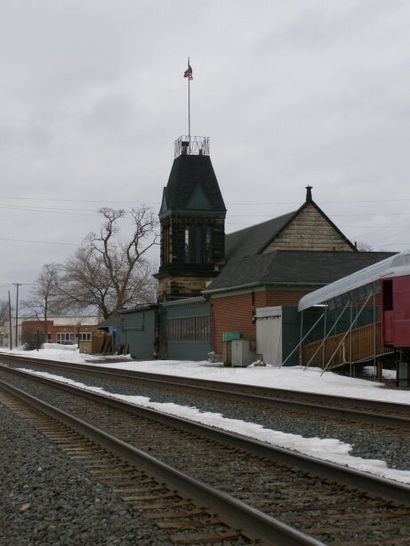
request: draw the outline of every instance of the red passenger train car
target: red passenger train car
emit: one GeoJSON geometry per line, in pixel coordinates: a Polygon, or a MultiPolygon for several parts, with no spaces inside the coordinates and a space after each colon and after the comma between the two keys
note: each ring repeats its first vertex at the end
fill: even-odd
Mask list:
{"type": "Polygon", "coordinates": [[[410,275],[404,275],[395,277],[382,279],[382,333],[385,346],[390,346],[396,349],[405,350],[410,350],[410,275]]]}
{"type": "MultiPolygon", "coordinates": [[[[362,302],[367,295],[366,304],[373,295],[375,305],[378,305],[381,317],[381,328],[382,336],[381,353],[376,354],[376,344],[377,337],[370,337],[374,344],[371,351],[368,355],[370,360],[380,359],[390,366],[395,362],[397,373],[397,384],[410,389],[410,249],[391,256],[372,265],[341,278],[302,297],[298,306],[299,312],[312,307],[332,305],[341,309],[350,302],[362,302]],[[385,347],[390,348],[385,351],[385,347]]],[[[366,330],[362,328],[356,328],[356,338],[359,343],[368,348],[369,337],[366,330]]],[[[355,325],[351,321],[350,330],[355,325]]],[[[372,314],[376,320],[376,313],[372,314]]]]}

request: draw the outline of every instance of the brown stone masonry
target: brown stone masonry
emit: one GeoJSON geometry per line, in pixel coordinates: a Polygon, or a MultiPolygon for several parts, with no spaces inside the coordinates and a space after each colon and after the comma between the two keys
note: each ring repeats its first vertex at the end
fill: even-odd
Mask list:
{"type": "Polygon", "coordinates": [[[290,223],[272,242],[263,252],[270,252],[276,250],[298,250],[321,251],[354,251],[338,231],[324,218],[313,204],[309,204],[290,223]]]}

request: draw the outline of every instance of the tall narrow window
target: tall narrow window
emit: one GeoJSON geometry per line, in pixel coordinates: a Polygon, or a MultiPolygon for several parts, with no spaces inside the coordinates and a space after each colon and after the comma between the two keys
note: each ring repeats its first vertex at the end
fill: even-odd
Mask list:
{"type": "Polygon", "coordinates": [[[184,259],[185,263],[193,263],[200,264],[212,262],[212,226],[207,226],[200,224],[185,227],[184,234],[184,259]]]}
{"type": "Polygon", "coordinates": [[[204,263],[211,263],[212,261],[212,226],[207,225],[206,227],[205,225],[205,235],[204,254],[204,263]]]}
{"type": "Polygon", "coordinates": [[[169,226],[164,226],[163,231],[163,263],[167,265],[170,261],[170,230],[169,226]]]}
{"type": "Polygon", "coordinates": [[[198,250],[198,237],[197,226],[193,225],[185,227],[185,243],[184,245],[185,263],[198,263],[198,258],[197,254],[198,250]]]}
{"type": "Polygon", "coordinates": [[[193,254],[193,261],[196,263],[202,263],[203,261],[203,226],[201,225],[196,225],[195,228],[195,250],[193,254]]]}
{"type": "Polygon", "coordinates": [[[384,280],[382,285],[383,287],[383,306],[385,311],[388,311],[393,310],[393,283],[392,279],[387,279],[389,280],[384,280]]]}
{"type": "Polygon", "coordinates": [[[190,231],[189,227],[185,227],[184,238],[184,258],[186,263],[190,263],[190,231]]]}

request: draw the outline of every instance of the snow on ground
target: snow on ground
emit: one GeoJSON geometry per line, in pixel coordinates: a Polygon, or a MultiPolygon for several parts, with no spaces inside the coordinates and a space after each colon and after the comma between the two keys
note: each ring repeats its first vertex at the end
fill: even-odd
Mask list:
{"type": "MultiPolygon", "coordinates": [[[[105,358],[100,355],[98,356],[88,355],[80,352],[77,344],[66,345],[55,343],[45,343],[40,350],[33,350],[27,351],[22,348],[14,349],[11,351],[4,347],[0,348],[0,357],[2,353],[18,355],[32,358],[36,358],[50,360],[56,360],[64,362],[68,362],[82,364],[86,364],[93,363],[93,361],[101,362],[105,358]]],[[[129,355],[110,355],[108,360],[117,360],[121,361],[128,360],[133,361],[129,355]]]]}
{"type": "MultiPolygon", "coordinates": [[[[347,377],[330,372],[326,372],[322,375],[322,370],[318,368],[304,368],[297,366],[278,368],[270,366],[264,367],[233,368],[224,366],[219,363],[163,360],[147,361],[133,361],[129,356],[107,357],[107,362],[101,362],[102,356],[80,354],[76,345],[60,345],[46,344],[44,349],[37,351],[12,350],[12,354],[21,354],[22,356],[58,360],[69,362],[145,372],[228,382],[324,394],[410,404],[410,390],[401,390],[385,388],[383,384],[368,380],[347,377]],[[112,362],[116,357],[120,362],[112,362]]],[[[9,352],[5,348],[2,352],[9,352]]]]}
{"type": "MultiPolygon", "coordinates": [[[[382,374],[384,379],[395,380],[396,378],[396,370],[386,369],[382,369],[382,374]]],[[[362,372],[366,375],[372,376],[374,377],[376,372],[374,366],[365,366],[362,368],[362,372]]]]}
{"type": "Polygon", "coordinates": [[[172,403],[164,403],[152,402],[149,397],[117,394],[110,393],[99,387],[92,387],[79,382],[46,372],[40,372],[22,368],[25,372],[50,378],[65,383],[81,387],[85,389],[100,393],[112,398],[117,398],[139,406],[156,410],[175,416],[202,423],[215,428],[231,431],[260,441],[274,446],[278,446],[305,454],[317,458],[322,459],[394,480],[410,484],[410,471],[405,471],[388,468],[384,461],[373,459],[366,459],[350,455],[352,446],[337,439],[312,437],[308,438],[299,435],[268,429],[258,424],[237,419],[225,418],[221,413],[204,412],[194,407],[184,406],[172,403]]]}
{"type": "Polygon", "coordinates": [[[27,351],[22,348],[14,349],[12,351],[2,348],[0,354],[3,353],[24,356],[31,358],[37,358],[51,360],[57,360],[65,362],[80,363],[85,363],[83,355],[79,353],[78,346],[74,344],[72,345],[67,345],[47,343],[40,349],[27,351]]]}

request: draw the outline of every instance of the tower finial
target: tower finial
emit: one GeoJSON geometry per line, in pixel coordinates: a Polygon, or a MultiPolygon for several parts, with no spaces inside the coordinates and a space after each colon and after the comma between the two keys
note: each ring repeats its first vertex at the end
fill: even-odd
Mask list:
{"type": "Polygon", "coordinates": [[[307,187],[306,185],[306,202],[313,202],[312,195],[311,189],[312,191],[312,186],[308,185],[307,187]]]}

